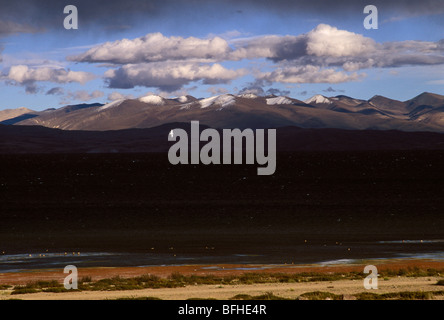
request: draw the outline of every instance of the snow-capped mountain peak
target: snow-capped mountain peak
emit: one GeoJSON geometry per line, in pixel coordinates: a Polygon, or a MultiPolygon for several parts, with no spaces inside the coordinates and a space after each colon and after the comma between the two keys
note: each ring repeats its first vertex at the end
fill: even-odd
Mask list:
{"type": "Polygon", "coordinates": [[[221,106],[223,108],[233,105],[236,101],[234,96],[230,94],[225,94],[217,96],[216,96],[200,100],[199,102],[201,106],[201,108],[206,108],[215,105],[221,106]]]}
{"type": "Polygon", "coordinates": [[[288,98],[284,96],[277,96],[279,97],[275,97],[266,99],[268,105],[277,105],[292,104],[292,101],[288,98]]]}
{"type": "Polygon", "coordinates": [[[107,104],[103,106],[98,108],[97,111],[101,111],[115,107],[119,106],[121,104],[126,100],[124,99],[118,99],[120,100],[116,100],[107,104]]]}
{"type": "Polygon", "coordinates": [[[316,95],[312,97],[311,98],[304,101],[307,104],[315,103],[318,104],[331,104],[332,102],[331,100],[326,97],[322,95],[316,95]]]}

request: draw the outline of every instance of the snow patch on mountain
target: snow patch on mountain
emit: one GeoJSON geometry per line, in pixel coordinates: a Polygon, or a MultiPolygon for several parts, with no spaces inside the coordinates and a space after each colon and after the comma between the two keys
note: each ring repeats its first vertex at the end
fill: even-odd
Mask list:
{"type": "Polygon", "coordinates": [[[284,96],[278,96],[280,97],[275,97],[266,99],[268,105],[280,105],[290,104],[294,103],[288,98],[284,96]]]}
{"type": "Polygon", "coordinates": [[[98,108],[97,111],[101,111],[112,108],[116,107],[123,103],[126,100],[124,99],[118,99],[120,100],[116,100],[103,106],[98,108]]]}
{"type": "Polygon", "coordinates": [[[303,101],[307,104],[315,103],[318,104],[331,104],[332,102],[331,100],[322,95],[316,95],[305,101],[303,101]]]}
{"type": "Polygon", "coordinates": [[[206,108],[215,105],[221,106],[223,108],[230,106],[235,104],[236,100],[234,96],[230,94],[223,94],[225,95],[216,96],[200,100],[199,102],[201,106],[201,108],[206,108]]]}

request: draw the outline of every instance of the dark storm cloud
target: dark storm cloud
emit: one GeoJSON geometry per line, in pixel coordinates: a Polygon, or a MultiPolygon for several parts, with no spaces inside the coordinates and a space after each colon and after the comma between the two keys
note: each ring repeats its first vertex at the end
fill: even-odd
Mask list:
{"type": "Polygon", "coordinates": [[[28,25],[18,23],[11,21],[0,20],[0,38],[14,34],[21,33],[36,33],[41,31],[42,30],[28,25]]]}
{"type": "Polygon", "coordinates": [[[0,0],[0,31],[0,35],[2,34],[2,22],[4,26],[3,32],[11,34],[7,29],[17,29],[27,27],[50,30],[55,29],[60,29],[66,16],[63,12],[65,6],[70,5],[74,5],[78,8],[79,16],[79,23],[87,26],[98,25],[111,30],[128,28],[128,23],[132,22],[132,17],[139,18],[143,17],[148,18],[160,13],[156,8],[162,8],[159,4],[163,2],[158,0],[154,1],[130,0],[121,1],[103,0],[71,0],[67,1],[53,0],[43,0],[39,1],[29,0],[14,1],[4,0],[0,0]]]}
{"type": "Polygon", "coordinates": [[[389,11],[392,16],[434,14],[444,12],[444,1],[438,0],[400,0],[396,1],[374,0],[341,0],[337,1],[325,0],[205,0],[75,0],[66,1],[54,0],[43,0],[39,1],[29,0],[14,1],[6,0],[0,0],[0,33],[10,34],[12,32],[29,32],[29,29],[38,30],[43,27],[47,29],[59,28],[64,19],[63,8],[68,4],[78,6],[80,24],[102,26],[105,30],[111,28],[129,27],[140,19],[157,19],[161,22],[170,17],[175,19],[186,18],[192,15],[200,14],[200,19],[194,21],[187,18],[186,23],[203,23],[217,19],[227,14],[252,15],[260,11],[271,12],[283,14],[310,13],[319,15],[320,17],[331,16],[342,18],[347,14],[353,13],[362,14],[364,7],[370,3],[376,5],[381,12],[389,11]]]}
{"type": "MultiPolygon", "coordinates": [[[[0,14],[0,39],[14,34],[25,33],[36,33],[42,31],[41,29],[25,24],[22,24],[7,20],[2,20],[1,13],[0,14]]],[[[0,62],[3,62],[2,53],[4,49],[4,45],[0,42],[0,62]]],[[[0,10],[3,10],[2,6],[1,8],[0,6],[0,10]]]]}
{"type": "MultiPolygon", "coordinates": [[[[380,43],[368,37],[321,23],[314,29],[301,35],[269,35],[229,40],[217,37],[210,38],[176,37],[152,32],[157,30],[142,30],[147,35],[134,39],[123,39],[98,45],[81,54],[69,58],[70,61],[89,63],[112,63],[116,69],[107,71],[104,78],[110,88],[156,87],[160,90],[169,92],[178,90],[191,83],[200,82],[204,84],[226,84],[247,74],[246,70],[230,70],[219,64],[226,61],[237,61],[263,58],[273,62],[273,69],[255,74],[256,82],[263,82],[269,86],[273,83],[337,83],[360,80],[364,75],[355,73],[364,69],[421,65],[444,65],[444,39],[437,42],[415,41],[404,41],[380,43]]],[[[315,15],[320,19],[327,18],[344,19],[350,16],[362,19],[364,7],[370,3],[376,5],[384,19],[407,17],[414,15],[444,13],[444,0],[402,0],[396,1],[370,0],[273,0],[118,0],[72,0],[68,1],[52,0],[32,0],[12,1],[0,0],[0,38],[12,34],[59,30],[63,31],[64,7],[69,4],[78,7],[80,28],[103,32],[115,32],[128,29],[142,21],[149,21],[153,27],[173,22],[206,26],[233,14],[240,18],[264,17],[257,13],[275,14],[289,22],[295,17],[315,15]]],[[[34,92],[39,89],[33,85],[35,81],[49,81],[57,83],[84,82],[89,79],[86,73],[72,72],[68,75],[55,73],[46,68],[30,69],[21,66],[2,77],[27,86],[27,92],[34,92]]],[[[264,86],[254,83],[244,89],[263,94],[264,86]]]]}
{"type": "Polygon", "coordinates": [[[295,12],[308,13],[316,13],[320,15],[341,15],[356,12],[362,13],[365,6],[370,4],[375,5],[381,10],[386,10],[392,13],[396,12],[400,14],[435,14],[444,12],[444,1],[438,0],[425,0],[421,1],[413,0],[360,0],[278,0],[271,1],[267,0],[227,0],[232,5],[244,6],[252,8],[257,8],[261,10],[286,12],[291,14],[295,12]]]}

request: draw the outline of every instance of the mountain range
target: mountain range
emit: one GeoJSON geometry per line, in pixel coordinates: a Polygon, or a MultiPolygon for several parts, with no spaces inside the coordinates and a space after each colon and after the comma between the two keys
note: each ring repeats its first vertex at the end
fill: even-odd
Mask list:
{"type": "MultiPolygon", "coordinates": [[[[143,129],[130,129],[106,131],[84,131],[52,129],[39,126],[22,126],[0,125],[0,154],[43,154],[54,153],[58,154],[79,153],[83,154],[116,153],[136,153],[167,152],[174,142],[169,142],[167,138],[171,130],[178,128],[184,129],[190,134],[190,123],[169,123],[158,127],[143,129]]],[[[277,128],[277,151],[282,152],[307,151],[352,151],[437,150],[444,150],[444,134],[435,132],[406,132],[394,130],[359,130],[298,128],[293,126],[277,128]]],[[[208,126],[200,126],[200,130],[204,130],[208,126]]]]}
{"type": "Polygon", "coordinates": [[[181,128],[190,132],[190,120],[200,120],[200,130],[210,127],[218,129],[231,128],[277,128],[277,151],[336,151],[359,150],[444,150],[444,96],[431,93],[425,93],[403,102],[376,95],[367,101],[342,95],[331,97],[317,95],[304,101],[282,96],[258,96],[251,94],[236,95],[226,94],[204,99],[197,99],[191,96],[184,96],[174,99],[166,99],[156,95],[148,95],[138,99],[118,100],[104,105],[100,103],[72,105],[38,112],[24,108],[0,111],[0,154],[43,153],[126,153],[167,152],[173,143],[168,141],[167,136],[172,129],[181,128]]]}
{"type": "Polygon", "coordinates": [[[73,105],[42,111],[35,111],[24,108],[0,111],[0,123],[5,125],[24,126],[40,126],[64,130],[100,131],[155,128],[170,123],[188,123],[193,120],[199,120],[201,124],[215,128],[278,128],[292,126],[303,128],[330,128],[352,130],[384,130],[444,132],[444,96],[426,92],[406,101],[399,101],[377,95],[368,100],[357,99],[343,95],[332,97],[318,95],[303,101],[284,96],[257,96],[253,94],[243,94],[239,95],[227,94],[201,99],[197,99],[191,96],[184,96],[173,99],[167,99],[157,95],[149,95],[136,99],[118,100],[104,105],[98,103],[73,105]]]}

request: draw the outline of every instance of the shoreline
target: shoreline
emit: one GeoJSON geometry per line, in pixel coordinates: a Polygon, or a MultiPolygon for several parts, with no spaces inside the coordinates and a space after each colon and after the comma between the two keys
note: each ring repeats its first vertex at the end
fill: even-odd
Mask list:
{"type": "MultiPolygon", "coordinates": [[[[188,285],[171,288],[153,288],[107,291],[100,291],[44,292],[11,295],[12,288],[0,290],[0,300],[14,299],[33,300],[93,300],[153,298],[162,300],[213,299],[223,300],[234,299],[239,295],[245,295],[253,297],[270,294],[283,299],[305,299],[306,294],[318,292],[336,295],[342,295],[343,300],[356,300],[356,296],[364,294],[374,294],[378,295],[410,292],[429,295],[431,300],[444,300],[444,287],[436,285],[437,281],[443,279],[444,273],[436,276],[405,276],[378,277],[379,288],[375,290],[368,290],[364,288],[363,281],[356,279],[321,280],[292,283],[281,283],[277,282],[244,284],[202,284],[188,285]]],[[[241,265],[218,264],[220,265],[190,265],[172,266],[87,268],[79,269],[79,278],[88,277],[93,281],[115,277],[130,278],[149,274],[164,278],[178,273],[185,276],[205,276],[209,275],[218,276],[238,276],[248,273],[281,274],[293,274],[302,273],[325,274],[363,272],[365,264],[319,265],[241,265]]],[[[50,281],[54,280],[62,283],[65,275],[62,270],[47,269],[13,273],[0,274],[0,285],[22,285],[38,281],[50,281]]],[[[410,260],[400,260],[393,259],[382,261],[364,261],[369,264],[375,263],[378,271],[419,270],[427,270],[431,269],[444,270],[444,262],[424,259],[410,260]]]]}
{"type": "MultiPolygon", "coordinates": [[[[189,275],[204,276],[209,275],[222,276],[241,275],[247,273],[285,273],[289,274],[306,273],[323,273],[327,274],[336,273],[363,272],[365,265],[375,265],[379,271],[397,271],[403,269],[444,269],[444,261],[439,261],[428,259],[381,259],[375,260],[370,259],[355,263],[327,264],[214,264],[151,266],[119,267],[98,267],[78,268],[78,278],[89,277],[94,281],[110,278],[118,276],[124,278],[135,277],[148,274],[160,277],[165,278],[175,273],[179,273],[186,276],[189,275]]],[[[21,285],[35,281],[50,281],[55,280],[61,283],[66,276],[63,272],[63,269],[45,269],[25,270],[17,272],[0,273],[0,285],[21,285]]]]}
{"type": "MultiPolygon", "coordinates": [[[[44,292],[14,295],[0,295],[0,300],[14,299],[27,300],[137,300],[177,300],[181,301],[192,300],[241,300],[238,296],[250,296],[244,300],[265,300],[254,298],[259,296],[270,295],[281,299],[298,300],[314,300],[305,296],[309,295],[322,294],[342,295],[342,300],[358,300],[357,296],[364,294],[374,294],[378,295],[402,293],[417,293],[431,297],[426,300],[444,300],[442,286],[435,285],[437,278],[433,277],[409,278],[407,276],[380,281],[378,290],[366,290],[363,286],[363,281],[345,280],[300,283],[296,284],[290,283],[273,283],[238,285],[194,285],[176,288],[144,289],[119,291],[85,291],[58,293],[44,292]]],[[[328,298],[323,298],[319,300],[333,300],[328,298]]],[[[421,296],[418,300],[424,300],[421,296]]]]}

